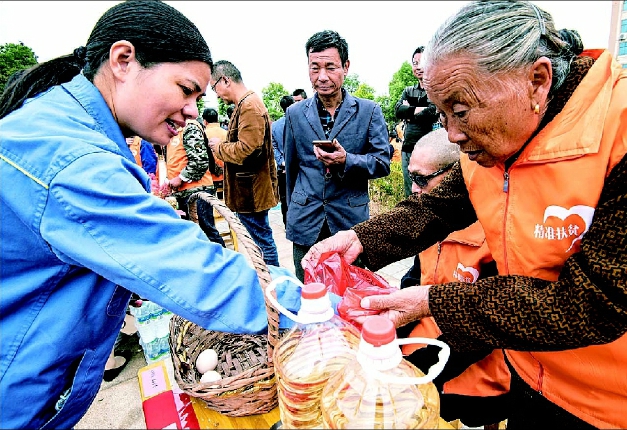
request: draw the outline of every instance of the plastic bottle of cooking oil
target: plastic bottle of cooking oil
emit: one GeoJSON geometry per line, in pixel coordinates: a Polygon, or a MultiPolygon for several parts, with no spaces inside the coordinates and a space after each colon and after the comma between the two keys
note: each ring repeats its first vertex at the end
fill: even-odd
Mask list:
{"type": "Polygon", "coordinates": [[[302,286],[301,293],[301,305],[297,316],[283,307],[269,294],[275,285],[287,279],[294,281],[292,277],[279,277],[270,283],[266,291],[266,295],[279,311],[297,322],[281,339],[275,347],[273,357],[278,384],[278,399],[282,427],[291,429],[322,428],[322,419],[320,405],[321,392],[329,377],[347,363],[354,363],[360,337],[358,330],[335,314],[325,284],[313,283],[302,286]]]}
{"type": "Polygon", "coordinates": [[[395,328],[390,320],[381,316],[370,316],[364,321],[356,362],[345,366],[329,379],[322,392],[321,405],[323,428],[332,429],[395,429],[438,428],[440,402],[437,389],[431,381],[442,371],[450,353],[449,347],[441,341],[422,338],[414,338],[397,340],[395,328]],[[417,368],[403,358],[399,345],[408,343],[423,343],[436,344],[442,348],[439,354],[440,361],[431,368],[426,376],[417,368]]]}

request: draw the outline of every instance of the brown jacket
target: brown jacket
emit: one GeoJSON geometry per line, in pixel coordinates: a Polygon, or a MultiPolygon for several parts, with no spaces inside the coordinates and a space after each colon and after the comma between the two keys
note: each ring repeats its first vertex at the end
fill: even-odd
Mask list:
{"type": "Polygon", "coordinates": [[[248,91],[236,106],[231,118],[226,141],[216,146],[215,155],[225,162],[224,185],[225,203],[232,211],[242,213],[249,213],[267,210],[277,205],[279,201],[277,175],[271,139],[270,121],[267,109],[258,95],[252,91],[248,91]]]}
{"type": "MultiPolygon", "coordinates": [[[[210,139],[213,137],[218,137],[221,141],[225,141],[227,137],[227,131],[220,127],[219,123],[209,123],[205,128],[205,133],[208,139],[210,139]]],[[[214,183],[218,181],[223,181],[225,175],[217,175],[211,174],[214,183]]],[[[216,164],[224,169],[224,162],[217,158],[215,158],[216,164]]]]}

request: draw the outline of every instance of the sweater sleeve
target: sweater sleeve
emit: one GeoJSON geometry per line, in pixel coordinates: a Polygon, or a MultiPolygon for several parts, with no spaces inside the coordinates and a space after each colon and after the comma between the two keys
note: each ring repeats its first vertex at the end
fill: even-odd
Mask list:
{"type": "Polygon", "coordinates": [[[522,276],[499,276],[483,279],[474,284],[452,283],[434,286],[430,289],[429,304],[432,313],[449,344],[456,350],[477,350],[483,347],[538,351],[554,351],[612,342],[627,332],[627,227],[627,157],[614,167],[606,181],[590,229],[582,239],[581,250],[568,258],[557,281],[553,282],[522,276]]]}
{"type": "Polygon", "coordinates": [[[427,194],[413,194],[390,211],[356,225],[352,228],[356,233],[364,249],[361,257],[369,269],[375,271],[391,263],[417,254],[445,237],[451,232],[465,228],[477,220],[476,214],[469,198],[459,163],[457,163],[439,185],[427,194]]]}

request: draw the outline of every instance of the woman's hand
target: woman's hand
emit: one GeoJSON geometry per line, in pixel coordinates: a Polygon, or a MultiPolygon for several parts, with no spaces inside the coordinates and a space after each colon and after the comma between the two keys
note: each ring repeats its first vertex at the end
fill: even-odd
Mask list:
{"type": "Polygon", "coordinates": [[[394,323],[396,327],[400,327],[412,322],[431,315],[429,308],[429,291],[430,285],[414,286],[402,289],[388,295],[377,295],[365,297],[361,301],[361,307],[367,309],[382,310],[381,315],[387,317],[394,323]]]}
{"type": "Polygon", "coordinates": [[[304,269],[307,267],[316,267],[322,254],[328,252],[336,252],[349,264],[355,260],[363,250],[363,248],[356,234],[353,230],[340,231],[334,235],[315,244],[307,253],[301,261],[301,265],[304,269]]]}
{"type": "Polygon", "coordinates": [[[175,177],[171,179],[170,179],[168,183],[171,188],[174,189],[175,189],[181,186],[182,182],[181,178],[178,176],[175,177]]]}

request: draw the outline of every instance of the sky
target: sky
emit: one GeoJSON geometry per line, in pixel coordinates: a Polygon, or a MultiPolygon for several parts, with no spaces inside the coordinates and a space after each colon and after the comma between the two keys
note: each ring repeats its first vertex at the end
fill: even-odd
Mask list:
{"type": "MultiPolygon", "coordinates": [[[[348,42],[350,66],[348,74],[357,74],[360,81],[374,87],[376,95],[387,95],[389,82],[404,61],[410,61],[415,47],[426,44],[439,25],[468,1],[335,1],[166,1],[193,21],[209,45],[214,60],[229,60],[240,70],[245,86],[261,95],[262,89],[272,82],[281,83],[289,93],[296,88],[304,88],[310,98],[313,94],[309,80],[305,45],[307,39],[316,32],[327,29],[336,31],[348,42]]],[[[101,15],[119,1],[0,1],[0,44],[21,42],[33,49],[40,63],[71,52],[76,48],[85,44],[93,27],[101,15]]],[[[608,48],[611,13],[611,0],[597,1],[534,1],[536,5],[551,13],[558,28],[576,29],[580,34],[586,48],[608,48]]],[[[218,106],[215,94],[208,87],[204,106],[218,106]]]]}

